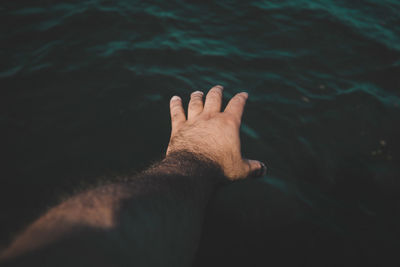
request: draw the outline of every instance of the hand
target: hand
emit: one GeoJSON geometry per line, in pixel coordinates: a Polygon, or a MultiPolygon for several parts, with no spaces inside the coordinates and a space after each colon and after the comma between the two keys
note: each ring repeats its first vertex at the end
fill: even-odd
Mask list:
{"type": "Polygon", "coordinates": [[[217,163],[222,169],[226,177],[232,180],[253,176],[257,177],[265,174],[266,168],[264,164],[256,160],[243,159],[241,154],[239,132],[241,120],[248,94],[244,92],[235,95],[229,102],[223,112],[221,111],[223,88],[220,84],[210,89],[203,105],[203,92],[197,91],[192,93],[188,107],[188,114],[187,119],[184,111],[181,98],[177,96],[172,97],[170,103],[170,107],[172,127],[171,136],[167,152],[167,157],[172,152],[187,151],[207,157],[217,163]]]}

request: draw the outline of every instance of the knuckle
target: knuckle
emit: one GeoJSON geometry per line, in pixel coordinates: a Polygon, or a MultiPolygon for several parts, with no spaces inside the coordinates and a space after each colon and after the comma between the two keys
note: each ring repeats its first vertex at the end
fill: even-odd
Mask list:
{"type": "Polygon", "coordinates": [[[235,100],[241,103],[246,101],[246,99],[243,95],[239,94],[238,93],[235,97],[235,100]]]}
{"type": "Polygon", "coordinates": [[[202,102],[202,99],[200,95],[200,97],[198,96],[195,96],[191,97],[189,104],[190,103],[198,103],[202,102]]]}
{"type": "Polygon", "coordinates": [[[237,120],[236,116],[231,115],[227,115],[225,118],[227,124],[231,125],[232,126],[237,126],[239,123],[238,118],[237,120]]]}
{"type": "Polygon", "coordinates": [[[203,112],[202,115],[202,120],[207,121],[213,118],[213,115],[207,112],[203,112]]]}
{"type": "Polygon", "coordinates": [[[171,105],[171,108],[170,109],[172,113],[177,113],[179,110],[179,105],[171,105]]]}
{"type": "Polygon", "coordinates": [[[201,100],[194,100],[196,101],[191,101],[189,107],[190,109],[194,108],[196,109],[202,107],[203,105],[201,100]]]}
{"type": "Polygon", "coordinates": [[[246,161],[243,162],[245,162],[244,164],[245,176],[248,176],[250,174],[251,170],[251,166],[250,162],[246,161]]]}
{"type": "Polygon", "coordinates": [[[174,115],[179,115],[181,111],[181,109],[179,105],[173,105],[175,106],[171,106],[171,114],[174,115]]]}
{"type": "Polygon", "coordinates": [[[193,104],[198,104],[202,102],[202,97],[200,96],[192,96],[190,102],[188,103],[193,104]]]}
{"type": "Polygon", "coordinates": [[[170,107],[172,109],[174,109],[180,106],[180,101],[174,100],[172,102],[171,100],[170,107]]]}
{"type": "Polygon", "coordinates": [[[211,89],[208,94],[210,95],[208,96],[215,97],[221,97],[222,95],[222,91],[219,89],[211,89]]]}
{"type": "Polygon", "coordinates": [[[178,112],[173,112],[171,115],[172,118],[175,119],[179,118],[180,117],[180,113],[178,112]]]}

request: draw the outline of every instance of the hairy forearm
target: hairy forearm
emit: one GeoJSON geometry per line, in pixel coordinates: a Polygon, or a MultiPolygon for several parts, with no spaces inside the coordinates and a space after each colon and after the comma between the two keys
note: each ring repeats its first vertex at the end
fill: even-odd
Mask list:
{"type": "Polygon", "coordinates": [[[4,255],[10,259],[9,264],[36,263],[61,266],[96,264],[102,266],[112,265],[159,266],[189,266],[193,258],[199,239],[206,205],[210,196],[218,184],[225,180],[221,170],[215,163],[192,153],[180,152],[171,154],[161,162],[154,165],[144,172],[134,177],[127,177],[124,181],[103,186],[78,194],[52,209],[34,223],[14,241],[4,255]]]}

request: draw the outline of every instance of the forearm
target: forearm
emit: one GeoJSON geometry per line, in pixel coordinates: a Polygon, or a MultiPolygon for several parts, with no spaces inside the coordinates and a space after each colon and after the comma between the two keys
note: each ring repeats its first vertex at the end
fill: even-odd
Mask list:
{"type": "Polygon", "coordinates": [[[203,92],[192,92],[186,116],[180,97],[174,96],[170,100],[171,123],[171,136],[167,151],[167,158],[136,177],[128,178],[123,182],[110,184],[87,191],[69,199],[51,210],[29,227],[13,243],[3,256],[13,259],[9,265],[28,266],[146,266],[188,266],[192,261],[199,240],[206,204],[216,185],[226,179],[233,180],[264,175],[266,167],[261,162],[242,158],[240,146],[239,130],[244,107],[249,94],[243,92],[235,95],[228,103],[225,110],[221,112],[223,86],[215,86],[208,93],[203,104],[203,92]],[[181,151],[192,151],[187,153],[181,151]]]}
{"type": "Polygon", "coordinates": [[[161,162],[135,177],[129,177],[123,182],[106,185],[77,195],[51,210],[20,235],[5,254],[17,255],[14,261],[40,261],[41,265],[45,264],[86,265],[92,263],[105,265],[109,263],[125,265],[132,264],[136,266],[188,266],[192,261],[200,235],[206,203],[218,183],[224,179],[221,171],[217,165],[212,162],[189,153],[180,152],[170,155],[161,162]]]}

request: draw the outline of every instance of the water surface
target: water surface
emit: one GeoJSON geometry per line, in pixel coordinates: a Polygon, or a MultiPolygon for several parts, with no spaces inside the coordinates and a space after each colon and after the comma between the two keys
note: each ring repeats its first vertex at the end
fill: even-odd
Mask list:
{"type": "Polygon", "coordinates": [[[225,101],[243,89],[250,94],[241,131],[244,156],[265,161],[269,169],[268,176],[256,181],[240,182],[222,189],[211,203],[197,264],[207,266],[211,264],[249,265],[249,258],[262,264],[293,262],[306,266],[351,265],[374,264],[383,266],[394,265],[400,236],[399,170],[400,148],[400,2],[395,0],[335,1],[331,0],[263,1],[143,1],[112,0],[63,1],[20,1],[0,2],[0,113],[2,170],[0,189],[0,244],[4,246],[16,232],[47,208],[78,188],[94,182],[101,176],[132,170],[141,170],[164,153],[169,137],[168,100],[175,93],[186,99],[193,90],[207,90],[216,83],[226,87],[225,101]]]}

